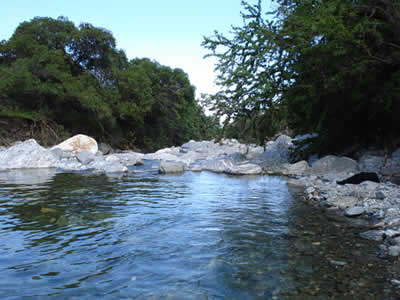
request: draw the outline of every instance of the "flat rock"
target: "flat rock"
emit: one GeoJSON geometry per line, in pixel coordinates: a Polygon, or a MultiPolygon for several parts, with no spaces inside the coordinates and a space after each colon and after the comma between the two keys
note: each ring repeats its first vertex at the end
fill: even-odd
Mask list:
{"type": "Polygon", "coordinates": [[[160,164],[159,172],[162,174],[175,173],[185,172],[184,171],[185,165],[181,163],[175,162],[170,162],[162,161],[160,164]]]}
{"type": "Polygon", "coordinates": [[[299,162],[292,164],[283,164],[280,169],[280,171],[278,167],[278,174],[286,175],[290,175],[301,176],[309,173],[310,172],[310,168],[307,161],[299,161],[299,162]]]}
{"type": "Polygon", "coordinates": [[[383,242],[384,235],[384,231],[380,230],[371,230],[364,232],[360,233],[360,236],[365,239],[377,241],[381,242],[382,240],[383,242]]]}
{"type": "Polygon", "coordinates": [[[343,209],[354,207],[357,203],[358,202],[358,198],[350,196],[339,196],[332,198],[328,199],[328,203],[337,207],[343,209]]]}
{"type": "Polygon", "coordinates": [[[263,172],[261,167],[255,164],[252,164],[248,163],[250,164],[234,165],[233,165],[229,167],[224,170],[224,173],[234,175],[258,175],[262,173],[263,172]]]}
{"type": "Polygon", "coordinates": [[[345,215],[349,217],[353,217],[361,215],[365,212],[365,209],[362,207],[357,206],[355,207],[349,208],[345,210],[345,215]]]}

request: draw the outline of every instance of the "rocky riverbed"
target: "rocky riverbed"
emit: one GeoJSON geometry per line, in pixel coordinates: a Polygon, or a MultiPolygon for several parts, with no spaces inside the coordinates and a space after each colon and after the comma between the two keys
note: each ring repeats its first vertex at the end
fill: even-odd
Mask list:
{"type": "Polygon", "coordinates": [[[289,164],[289,152],[292,145],[292,138],[283,135],[263,147],[242,144],[235,140],[189,142],[181,146],[162,149],[154,153],[146,154],[128,151],[115,153],[103,144],[100,148],[94,139],[83,135],[77,135],[51,148],[44,148],[34,140],[19,142],[8,148],[0,148],[0,171],[4,176],[9,170],[22,169],[51,168],[63,171],[87,171],[96,173],[115,174],[134,171],[134,166],[143,164],[144,160],[160,160],[159,173],[172,173],[188,171],[207,171],[237,175],[260,175],[265,174],[287,176],[289,185],[304,187],[304,200],[329,210],[333,210],[366,227],[361,237],[381,242],[380,255],[400,256],[400,186],[396,184],[400,174],[400,149],[385,158],[381,152],[366,152],[360,154],[357,160],[346,157],[327,156],[313,162],[301,161],[289,164]],[[379,182],[363,181],[359,184],[338,184],[338,182],[360,172],[372,172],[377,174],[379,182]]]}

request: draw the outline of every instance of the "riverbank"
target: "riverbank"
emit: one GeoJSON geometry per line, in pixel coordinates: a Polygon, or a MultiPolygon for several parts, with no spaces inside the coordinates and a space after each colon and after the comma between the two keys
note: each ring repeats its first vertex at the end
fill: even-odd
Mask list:
{"type": "Polygon", "coordinates": [[[366,228],[361,237],[381,242],[380,252],[381,256],[400,256],[400,186],[392,182],[400,172],[400,150],[395,151],[389,158],[366,152],[357,160],[345,157],[327,156],[313,162],[300,161],[293,164],[289,164],[289,153],[293,140],[287,136],[281,136],[266,145],[265,149],[259,146],[242,144],[235,140],[224,140],[217,143],[213,141],[191,141],[181,146],[162,149],[154,153],[145,154],[129,151],[107,154],[103,153],[94,139],[83,135],[78,135],[51,148],[44,148],[34,140],[19,142],[8,148],[0,148],[0,171],[16,169],[54,168],[61,171],[86,171],[95,173],[118,174],[129,172],[136,172],[135,166],[140,165],[146,160],[155,160],[160,161],[159,173],[174,173],[188,171],[198,172],[205,171],[235,175],[274,175],[287,176],[289,184],[305,187],[304,199],[313,204],[329,210],[334,210],[353,220],[358,220],[364,223],[366,228]],[[379,182],[363,181],[358,184],[338,184],[338,182],[360,172],[375,172],[379,182]]]}

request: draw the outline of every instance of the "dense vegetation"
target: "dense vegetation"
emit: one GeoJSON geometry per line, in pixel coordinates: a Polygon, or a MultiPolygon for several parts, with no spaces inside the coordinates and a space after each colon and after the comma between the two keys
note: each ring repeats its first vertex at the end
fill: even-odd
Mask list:
{"type": "Polygon", "coordinates": [[[298,134],[315,133],[319,136],[313,139],[311,150],[321,153],[338,152],[349,154],[361,148],[372,146],[385,147],[387,151],[400,146],[400,123],[398,119],[400,112],[400,0],[275,0],[275,11],[264,15],[262,0],[255,5],[244,2],[243,27],[233,27],[229,35],[216,32],[214,36],[205,38],[203,44],[218,61],[216,68],[219,72],[218,83],[223,91],[207,98],[208,103],[220,115],[226,115],[225,128],[227,134],[231,133],[262,142],[264,138],[288,127],[298,134]]]}
{"type": "Polygon", "coordinates": [[[84,133],[122,148],[135,146],[148,150],[175,144],[180,144],[190,139],[210,138],[218,128],[218,121],[205,115],[195,99],[195,88],[190,84],[187,74],[180,69],[173,69],[159,64],[148,59],[138,59],[128,60],[124,52],[116,48],[116,42],[111,32],[86,23],[76,26],[66,18],[61,17],[57,19],[37,17],[30,21],[21,23],[9,40],[0,42],[0,116],[10,118],[18,118],[31,121],[33,125],[53,133],[52,142],[72,134],[84,133]]]}

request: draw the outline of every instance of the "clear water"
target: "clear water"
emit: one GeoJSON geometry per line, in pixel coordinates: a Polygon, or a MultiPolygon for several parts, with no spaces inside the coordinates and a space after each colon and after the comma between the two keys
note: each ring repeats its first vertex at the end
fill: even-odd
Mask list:
{"type": "Polygon", "coordinates": [[[50,170],[0,172],[0,299],[272,299],[399,299],[400,291],[390,280],[399,278],[398,262],[376,258],[377,244],[357,238],[361,228],[356,224],[322,212],[301,202],[283,179],[265,176],[255,177],[234,177],[203,172],[171,176],[161,176],[146,165],[140,172],[113,178],[104,175],[56,173],[50,170]]]}

